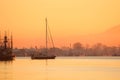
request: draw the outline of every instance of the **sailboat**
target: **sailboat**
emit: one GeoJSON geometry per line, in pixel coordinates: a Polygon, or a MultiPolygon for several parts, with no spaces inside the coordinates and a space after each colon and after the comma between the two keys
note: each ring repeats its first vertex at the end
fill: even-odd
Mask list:
{"type": "MultiPolygon", "coordinates": [[[[44,53],[42,52],[36,54],[32,54],[31,57],[31,59],[55,59],[56,56],[54,55],[50,55],[48,51],[48,31],[47,18],[45,19],[46,23],[46,50],[45,48],[46,51],[44,53]]],[[[53,41],[53,40],[52,39],[52,41],[53,41]]]]}

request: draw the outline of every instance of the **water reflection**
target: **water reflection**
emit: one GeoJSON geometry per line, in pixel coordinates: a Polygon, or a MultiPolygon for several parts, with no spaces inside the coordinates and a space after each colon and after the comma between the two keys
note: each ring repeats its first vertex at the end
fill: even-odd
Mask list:
{"type": "Polygon", "coordinates": [[[11,60],[9,61],[0,61],[0,64],[12,64],[14,62],[11,60]]]}
{"type": "Polygon", "coordinates": [[[7,79],[12,80],[13,80],[13,73],[12,69],[13,71],[12,65],[13,61],[0,61],[0,80],[9,80],[7,79]]]}
{"type": "Polygon", "coordinates": [[[15,61],[11,62],[0,62],[0,80],[120,80],[120,75],[119,77],[120,71],[120,59],[91,59],[87,58],[83,59],[73,59],[75,58],[67,59],[62,59],[48,60],[32,60],[29,58],[17,58],[15,61]]]}

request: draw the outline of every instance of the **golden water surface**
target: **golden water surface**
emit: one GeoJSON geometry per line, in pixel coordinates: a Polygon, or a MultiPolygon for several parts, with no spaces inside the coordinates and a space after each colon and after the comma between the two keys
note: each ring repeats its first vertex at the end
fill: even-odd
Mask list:
{"type": "Polygon", "coordinates": [[[120,57],[66,57],[59,57],[54,60],[32,60],[29,58],[17,58],[12,62],[0,62],[0,80],[120,80],[120,57]]]}

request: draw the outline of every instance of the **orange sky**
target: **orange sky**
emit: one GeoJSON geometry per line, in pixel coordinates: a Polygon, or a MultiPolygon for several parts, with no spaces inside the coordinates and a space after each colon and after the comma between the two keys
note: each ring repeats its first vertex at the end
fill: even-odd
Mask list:
{"type": "Polygon", "coordinates": [[[52,33],[56,46],[66,46],[70,44],[71,43],[78,41],[76,36],[80,35],[84,35],[100,33],[105,31],[110,28],[116,25],[120,24],[120,0],[0,0],[0,31],[4,32],[4,30],[8,31],[8,30],[13,32],[14,40],[14,47],[29,47],[33,46],[34,47],[35,45],[44,46],[45,41],[45,17],[49,18],[48,19],[48,22],[51,29],[52,33]],[[72,41],[73,37],[75,41],[72,41]]]}

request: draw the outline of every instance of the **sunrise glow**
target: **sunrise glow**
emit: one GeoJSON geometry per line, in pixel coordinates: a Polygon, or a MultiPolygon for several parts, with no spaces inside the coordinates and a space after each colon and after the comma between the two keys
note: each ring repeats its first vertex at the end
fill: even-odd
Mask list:
{"type": "MultiPolygon", "coordinates": [[[[69,44],[72,44],[76,42],[86,43],[91,44],[91,42],[89,43],[91,37],[90,35],[95,35],[103,33],[108,30],[115,26],[120,25],[120,1],[118,0],[0,0],[0,30],[4,35],[4,31],[8,31],[13,33],[14,43],[14,47],[25,47],[44,46],[45,44],[45,19],[47,16],[48,20],[48,24],[51,29],[52,34],[55,44],[55,46],[59,47],[64,46],[69,46],[69,44]],[[83,37],[88,36],[90,37],[85,38],[83,37]]],[[[99,38],[92,40],[93,44],[96,40],[101,41],[99,38]]],[[[120,44],[119,42],[115,43],[109,43],[113,45],[119,44],[120,44]]],[[[113,36],[108,38],[113,39],[113,36]]],[[[104,40],[102,41],[104,42],[108,42],[104,40]]]]}

